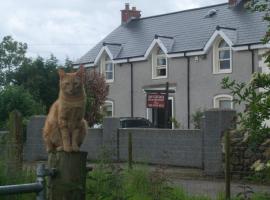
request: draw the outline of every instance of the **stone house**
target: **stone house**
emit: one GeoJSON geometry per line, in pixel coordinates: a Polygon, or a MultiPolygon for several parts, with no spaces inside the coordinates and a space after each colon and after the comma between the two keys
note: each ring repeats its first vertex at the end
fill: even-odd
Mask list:
{"type": "MultiPolygon", "coordinates": [[[[98,70],[104,74],[110,89],[106,107],[108,115],[118,117],[145,117],[154,123],[156,127],[164,127],[164,109],[156,107],[147,106],[147,94],[164,91],[168,81],[170,91],[168,99],[169,118],[174,119],[181,123],[182,128],[192,128],[191,115],[199,109],[218,108],[231,108],[242,111],[243,107],[232,104],[232,97],[228,91],[221,89],[221,80],[227,76],[238,81],[249,81],[252,74],[257,71],[263,71],[267,69],[263,61],[262,53],[270,46],[260,43],[265,33],[267,25],[263,20],[263,13],[249,11],[244,8],[243,1],[235,0],[230,0],[226,3],[147,17],[141,17],[141,12],[134,7],[130,8],[128,3],[121,12],[121,24],[88,52],[75,62],[74,66],[83,65],[88,68],[98,70]]],[[[174,123],[170,123],[170,127],[174,128],[174,123]]]]}

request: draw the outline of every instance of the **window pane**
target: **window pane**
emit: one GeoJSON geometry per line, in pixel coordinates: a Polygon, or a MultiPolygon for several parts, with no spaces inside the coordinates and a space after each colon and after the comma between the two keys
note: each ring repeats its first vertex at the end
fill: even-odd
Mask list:
{"type": "Polygon", "coordinates": [[[112,117],[112,104],[110,103],[105,103],[104,109],[105,107],[105,112],[106,116],[110,117],[111,115],[112,117]]]}
{"type": "Polygon", "coordinates": [[[230,60],[223,60],[219,61],[220,63],[220,68],[221,70],[226,69],[230,69],[230,60]]]}
{"type": "Polygon", "coordinates": [[[158,65],[166,65],[166,58],[158,58],[157,61],[158,65]]]}
{"type": "Polygon", "coordinates": [[[157,76],[166,76],[166,69],[164,68],[162,69],[157,69],[157,76]]]}
{"type": "Polygon", "coordinates": [[[218,47],[221,48],[225,47],[229,47],[227,43],[223,40],[221,41],[220,42],[218,47]]]}
{"type": "Polygon", "coordinates": [[[231,100],[220,100],[219,103],[219,107],[223,109],[231,109],[231,100]]]}
{"type": "Polygon", "coordinates": [[[113,72],[106,72],[106,80],[112,80],[113,78],[113,72]]]}
{"type": "Polygon", "coordinates": [[[105,66],[105,71],[112,71],[113,69],[113,64],[111,63],[107,63],[105,66]]]}
{"type": "Polygon", "coordinates": [[[222,50],[220,51],[219,52],[219,59],[230,59],[230,50],[222,50]]]}

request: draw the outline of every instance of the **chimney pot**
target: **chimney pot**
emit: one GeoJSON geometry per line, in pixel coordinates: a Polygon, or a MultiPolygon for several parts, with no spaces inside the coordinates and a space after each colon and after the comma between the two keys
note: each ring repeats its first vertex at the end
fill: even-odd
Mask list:
{"type": "Polygon", "coordinates": [[[126,3],[125,6],[125,10],[129,10],[129,3],[126,3]]]}
{"type": "Polygon", "coordinates": [[[135,9],[137,8],[134,6],[133,6],[130,11],[129,3],[126,3],[125,5],[125,9],[123,10],[121,10],[121,24],[125,24],[129,22],[132,19],[137,19],[141,17],[141,11],[135,9]]]}

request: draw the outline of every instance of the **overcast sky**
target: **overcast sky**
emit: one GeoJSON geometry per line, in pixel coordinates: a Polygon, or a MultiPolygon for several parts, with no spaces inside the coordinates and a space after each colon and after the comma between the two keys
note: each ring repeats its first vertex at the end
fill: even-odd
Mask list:
{"type": "Polygon", "coordinates": [[[125,3],[130,3],[130,7],[135,6],[141,11],[142,17],[200,7],[226,2],[226,0],[136,0],[128,1],[126,0],[0,0],[0,36],[2,41],[3,36],[10,35],[17,41],[26,42],[28,45],[28,55],[32,57],[38,56],[47,57],[52,53],[62,62],[67,56],[74,61],[85,53],[120,24],[120,10],[124,8],[125,3]]]}

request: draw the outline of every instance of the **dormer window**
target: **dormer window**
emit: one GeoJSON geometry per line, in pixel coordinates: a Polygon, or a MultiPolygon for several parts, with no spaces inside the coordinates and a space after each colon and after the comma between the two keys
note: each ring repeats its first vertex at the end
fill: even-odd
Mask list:
{"type": "Polygon", "coordinates": [[[161,48],[157,47],[156,50],[153,51],[152,58],[152,79],[167,78],[167,72],[168,74],[167,65],[167,58],[165,54],[162,50],[161,48]]]}
{"type": "Polygon", "coordinates": [[[214,74],[225,73],[231,73],[232,71],[232,62],[231,57],[232,52],[230,47],[226,42],[225,40],[221,39],[218,39],[214,45],[213,52],[214,61],[213,64],[213,72],[214,74]]]}
{"type": "Polygon", "coordinates": [[[105,77],[106,82],[109,83],[114,81],[114,65],[112,61],[108,55],[105,55],[104,59],[101,60],[101,70],[105,77]]]}

